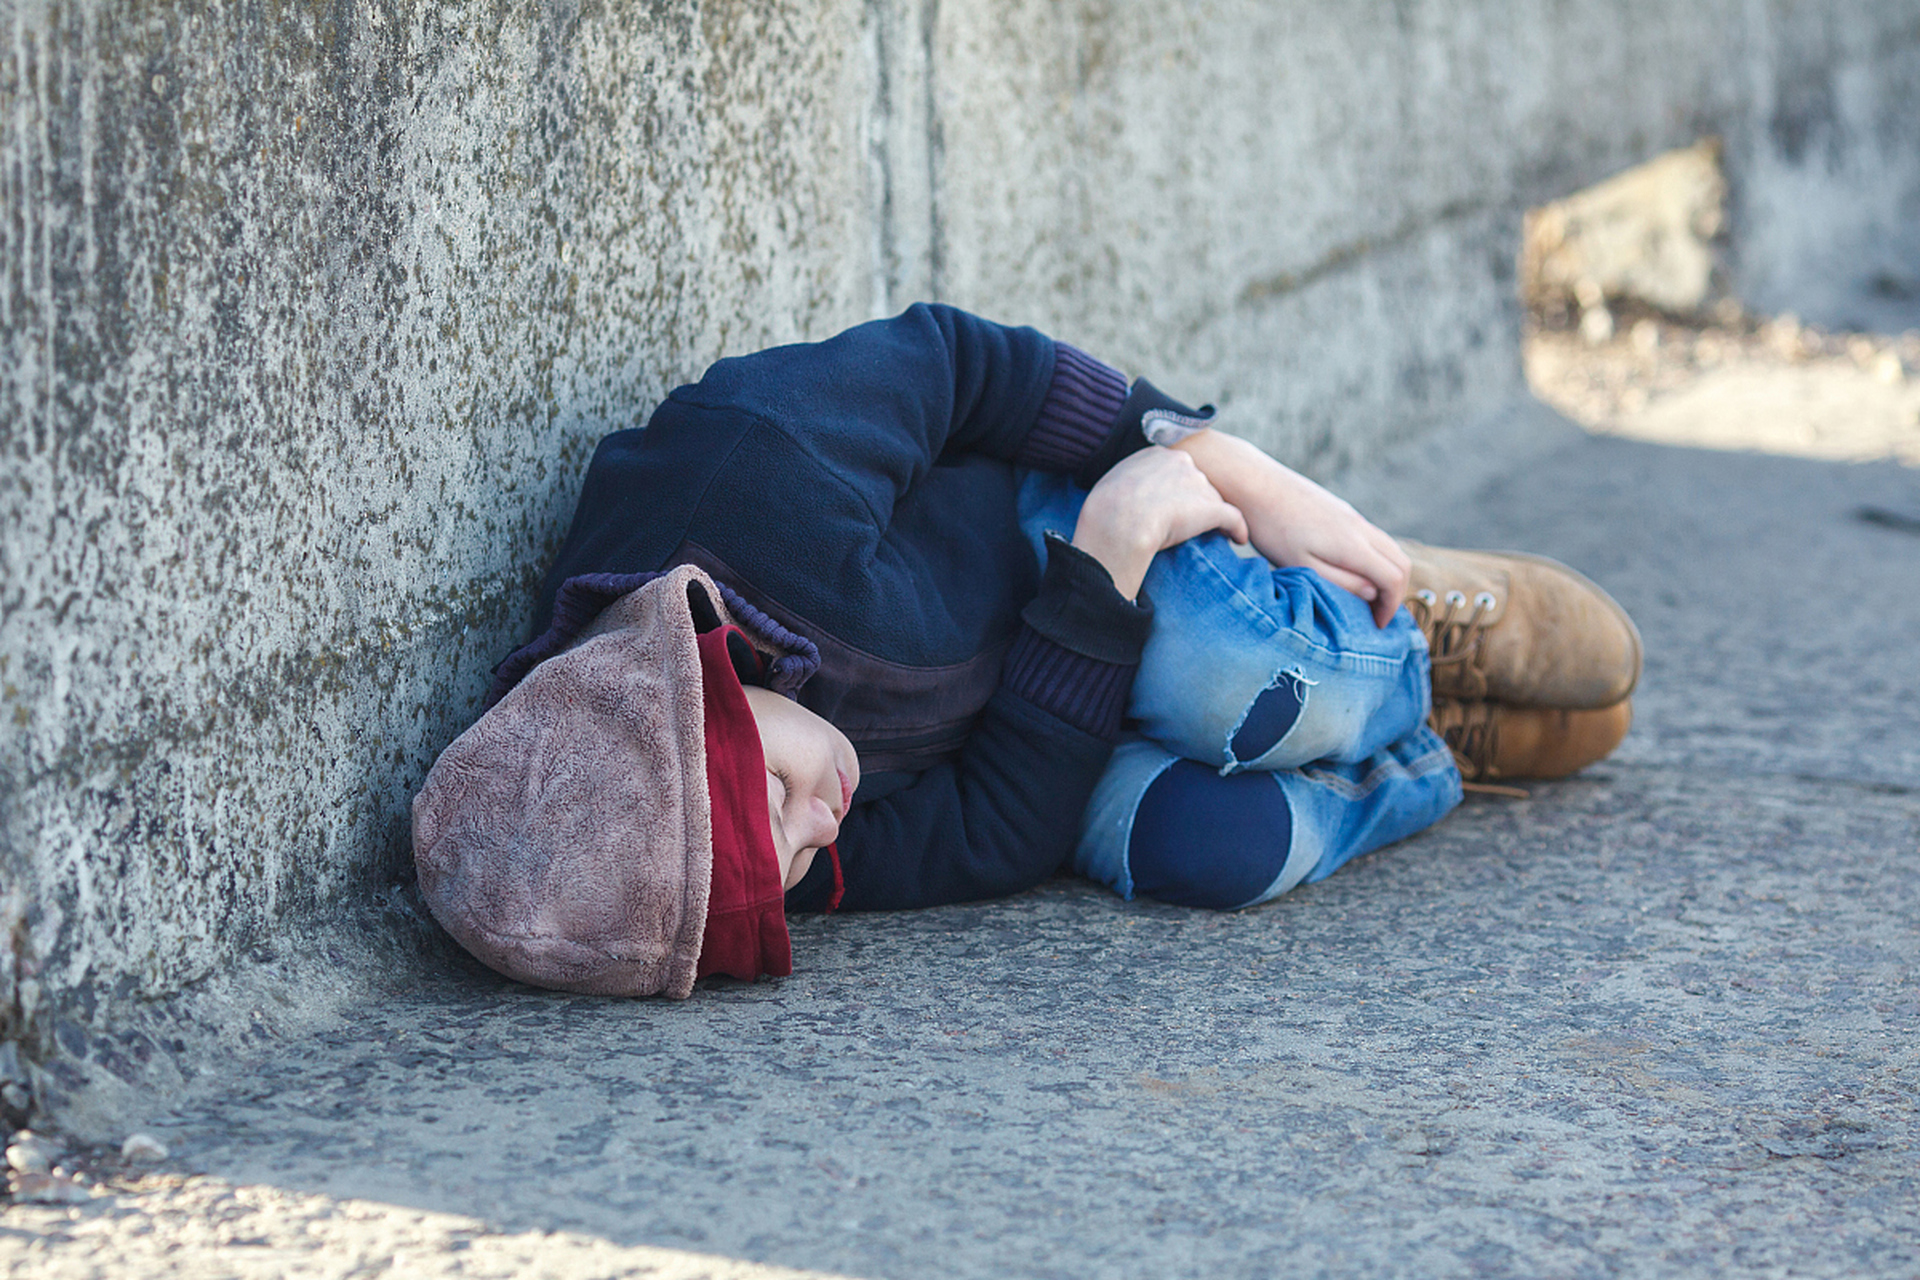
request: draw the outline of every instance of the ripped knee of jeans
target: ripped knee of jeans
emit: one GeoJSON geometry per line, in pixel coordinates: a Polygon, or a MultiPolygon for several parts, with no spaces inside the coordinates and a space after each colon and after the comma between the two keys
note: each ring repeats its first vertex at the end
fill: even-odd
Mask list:
{"type": "Polygon", "coordinates": [[[1273,749],[1296,724],[1305,705],[1309,682],[1297,672],[1282,672],[1276,676],[1274,682],[1254,699],[1232,734],[1228,745],[1227,758],[1229,765],[1244,764],[1258,759],[1273,749]]]}

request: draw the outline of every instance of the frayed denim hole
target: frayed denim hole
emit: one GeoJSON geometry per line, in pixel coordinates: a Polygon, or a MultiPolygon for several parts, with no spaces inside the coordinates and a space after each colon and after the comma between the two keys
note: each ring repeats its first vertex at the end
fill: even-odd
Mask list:
{"type": "Polygon", "coordinates": [[[1230,733],[1224,753],[1226,762],[1221,771],[1223,775],[1248,767],[1278,746],[1297,724],[1306,707],[1307,691],[1314,684],[1296,669],[1277,672],[1267,687],[1251,701],[1230,733]]]}

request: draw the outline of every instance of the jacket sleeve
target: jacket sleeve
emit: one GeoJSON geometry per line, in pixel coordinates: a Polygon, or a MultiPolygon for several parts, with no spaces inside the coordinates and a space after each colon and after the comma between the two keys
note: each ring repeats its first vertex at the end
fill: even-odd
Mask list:
{"type": "MultiPolygon", "coordinates": [[[[1122,599],[1099,563],[1059,539],[1050,539],[1042,590],[1024,612],[1020,633],[1006,660],[1001,684],[955,759],[929,770],[901,790],[854,808],[842,825],[838,846],[845,887],[841,910],[901,909],[1004,896],[1032,887],[1067,866],[1077,841],[1082,812],[1111,754],[1151,622],[1151,605],[1122,599]]],[[[831,868],[824,857],[788,896],[788,906],[799,911],[825,908],[831,889],[831,868]]]]}
{"type": "Polygon", "coordinates": [[[638,572],[659,567],[686,539],[697,540],[764,587],[796,587],[794,605],[827,606],[862,560],[874,555],[901,502],[938,465],[970,455],[1071,475],[1088,488],[1114,463],[1147,443],[1140,424],[1149,408],[1174,404],[1143,379],[1130,386],[1120,371],[1033,329],[1001,326],[950,307],[920,304],[893,318],[863,324],[818,344],[788,345],[719,361],[695,384],[678,388],[658,406],[645,430],[617,431],[602,440],[588,469],[571,528],[542,586],[535,632],[545,629],[560,583],[583,572],[638,572]]]}
{"type": "Polygon", "coordinates": [[[712,412],[743,417],[788,436],[814,461],[858,489],[878,517],[915,486],[933,464],[973,453],[1036,469],[1080,473],[1098,458],[1108,465],[1144,443],[1138,411],[1127,422],[1128,383],[1119,371],[1031,328],[1002,326],[950,307],[920,303],[893,318],[859,325],[821,343],[779,347],[717,362],[698,383],[676,390],[662,406],[649,430],[674,429],[684,414],[698,421],[703,437],[712,439],[712,412]]]}

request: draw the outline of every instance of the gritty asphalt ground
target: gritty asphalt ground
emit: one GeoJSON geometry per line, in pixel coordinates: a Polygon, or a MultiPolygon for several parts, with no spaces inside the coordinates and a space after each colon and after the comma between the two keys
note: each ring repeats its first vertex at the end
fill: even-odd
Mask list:
{"type": "MultiPolygon", "coordinates": [[[[1634,732],[1608,762],[1522,799],[1475,799],[1436,828],[1258,911],[1225,916],[1119,901],[1067,880],[1011,901],[894,916],[795,921],[796,975],[779,983],[709,985],[683,1004],[575,999],[511,987],[472,969],[405,976],[346,1023],[235,1069],[216,1092],[146,1125],[172,1148],[168,1164],[138,1176],[103,1163],[93,1199],[72,1208],[15,1205],[0,1216],[0,1264],[32,1275],[772,1275],[774,1266],[874,1278],[933,1276],[1920,1276],[1920,487],[1920,472],[1900,464],[1720,451],[1565,431],[1553,444],[1423,515],[1406,531],[1437,542],[1531,548],[1572,562],[1614,592],[1640,622],[1648,649],[1634,732]]],[[[1898,403],[1878,455],[1903,457],[1898,403]]],[[[1905,396],[1873,361],[1855,361],[1857,375],[1905,396]]],[[[1542,394],[1582,412],[1568,385],[1544,379],[1542,394]]],[[[1697,383],[1683,379],[1640,402],[1646,411],[1697,383]]]]}

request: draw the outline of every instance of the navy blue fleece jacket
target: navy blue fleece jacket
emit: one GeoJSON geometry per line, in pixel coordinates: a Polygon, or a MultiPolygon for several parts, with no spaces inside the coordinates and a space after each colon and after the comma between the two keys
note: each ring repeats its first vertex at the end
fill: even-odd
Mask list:
{"type": "MultiPolygon", "coordinates": [[[[798,693],[801,702],[845,731],[861,756],[863,779],[838,840],[847,909],[906,908],[1011,894],[1051,876],[1071,857],[1082,809],[1109,757],[1150,623],[1150,607],[1122,599],[1099,564],[1058,540],[1038,566],[1017,522],[1021,467],[1071,472],[1087,485],[1143,441],[1139,425],[1146,408],[1175,402],[1031,328],[1007,328],[947,307],[919,305],[892,319],[861,325],[823,343],[782,347],[716,363],[698,383],[673,391],[644,429],[612,433],[597,447],[568,537],[543,587],[537,631],[547,628],[560,584],[576,575],[647,572],[693,562],[821,650],[821,669],[798,693]]],[[[821,857],[788,902],[802,910],[826,904],[832,867],[821,857]]]]}

